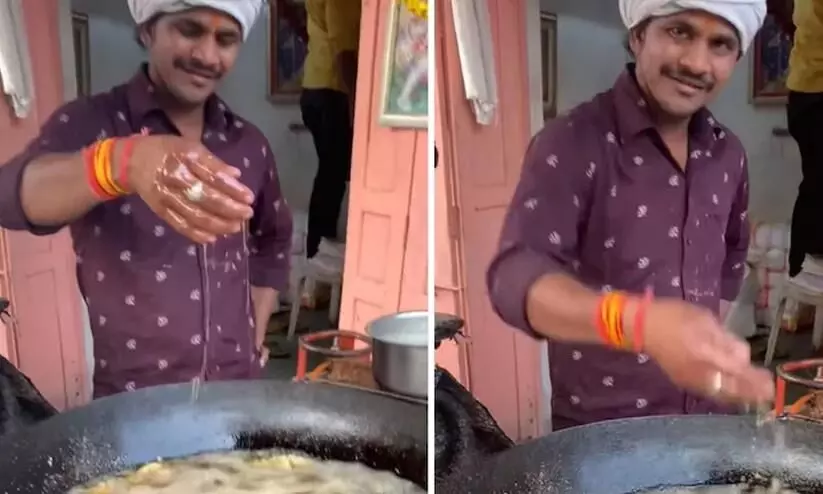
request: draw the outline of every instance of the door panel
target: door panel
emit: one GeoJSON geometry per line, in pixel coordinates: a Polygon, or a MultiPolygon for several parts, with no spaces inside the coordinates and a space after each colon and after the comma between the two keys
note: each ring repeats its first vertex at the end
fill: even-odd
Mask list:
{"type": "MultiPolygon", "coordinates": [[[[75,275],[74,256],[68,231],[45,237],[36,237],[27,233],[5,231],[2,236],[8,269],[0,274],[7,275],[10,282],[9,295],[12,301],[12,309],[18,325],[7,348],[15,364],[32,379],[37,387],[52,404],[61,409],[78,405],[86,401],[87,395],[79,296],[75,275]]],[[[21,150],[21,145],[35,137],[40,126],[63,101],[62,71],[58,17],[58,0],[27,0],[23,2],[34,81],[35,111],[25,120],[16,119],[5,100],[0,101],[0,162],[4,162],[21,150]]]]}
{"type": "Polygon", "coordinates": [[[362,331],[368,322],[382,315],[400,310],[426,309],[426,229],[426,132],[422,130],[389,128],[378,123],[388,17],[395,0],[364,0],[362,4],[361,37],[357,86],[358,94],[355,115],[355,133],[348,219],[344,285],[341,305],[340,328],[362,331]]]}
{"type": "Polygon", "coordinates": [[[456,288],[462,299],[469,338],[465,346],[470,389],[479,400],[487,405],[506,432],[515,438],[526,439],[539,433],[539,345],[521,332],[505,325],[492,310],[486,289],[485,272],[495,252],[504,216],[519,177],[523,153],[530,137],[529,116],[529,92],[525,16],[526,0],[488,0],[492,31],[499,101],[493,123],[486,126],[478,125],[464,92],[450,2],[438,2],[438,74],[438,86],[444,138],[444,166],[449,159],[450,173],[446,174],[446,191],[453,190],[455,218],[449,219],[456,229],[457,268],[460,282],[456,288]]]}

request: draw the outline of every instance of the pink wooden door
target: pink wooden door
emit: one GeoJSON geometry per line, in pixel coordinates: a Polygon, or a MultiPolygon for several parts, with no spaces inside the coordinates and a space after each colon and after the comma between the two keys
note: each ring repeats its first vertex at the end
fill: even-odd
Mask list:
{"type": "Polygon", "coordinates": [[[525,439],[539,434],[540,373],[539,346],[534,340],[504,325],[494,313],[489,302],[485,282],[485,271],[497,247],[498,236],[507,207],[519,177],[522,157],[530,136],[529,111],[529,94],[525,15],[526,0],[488,0],[494,42],[499,104],[493,124],[488,126],[477,125],[464,93],[450,2],[437,2],[438,95],[443,139],[445,177],[444,194],[452,200],[443,199],[441,212],[452,225],[446,231],[456,232],[456,239],[450,242],[458,257],[456,268],[461,283],[454,287],[462,300],[469,338],[466,355],[470,388],[477,398],[488,406],[506,432],[516,438],[525,439]]]}
{"type": "MultiPolygon", "coordinates": [[[[465,290],[462,284],[461,245],[460,219],[455,186],[456,177],[452,156],[452,137],[450,125],[443,125],[443,116],[448,114],[445,110],[442,94],[446,79],[455,75],[444,63],[444,46],[443,39],[445,27],[438,21],[436,28],[436,55],[435,110],[437,117],[435,121],[435,139],[439,152],[439,164],[434,173],[434,185],[431,192],[434,196],[435,275],[434,284],[435,311],[466,317],[466,307],[464,303],[465,290]]],[[[470,375],[467,366],[467,355],[465,342],[443,341],[434,358],[437,364],[451,373],[466,387],[471,388],[470,375]]],[[[442,9],[438,9],[436,18],[441,19],[442,9]]]]}
{"type": "Polygon", "coordinates": [[[362,331],[368,322],[384,314],[402,310],[426,308],[426,131],[388,128],[378,124],[388,15],[395,0],[363,0],[358,76],[358,97],[355,115],[355,133],[347,232],[347,242],[340,324],[341,328],[362,331]]]}
{"type": "MultiPolygon", "coordinates": [[[[64,231],[54,236],[38,237],[18,232],[4,232],[4,237],[14,314],[19,324],[10,347],[12,361],[33,380],[35,384],[50,402],[59,408],[73,407],[87,400],[83,337],[80,314],[80,299],[76,283],[74,257],[68,232],[64,231]]],[[[62,102],[63,96],[58,19],[58,0],[27,0],[23,2],[35,85],[35,110],[26,120],[16,120],[4,99],[0,104],[0,162],[4,162],[20,150],[21,146],[36,135],[41,124],[62,102]]]]}

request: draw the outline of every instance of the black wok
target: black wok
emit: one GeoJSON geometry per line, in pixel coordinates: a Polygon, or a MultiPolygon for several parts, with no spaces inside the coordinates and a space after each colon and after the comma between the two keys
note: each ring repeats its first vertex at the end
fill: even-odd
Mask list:
{"type": "Polygon", "coordinates": [[[823,427],[800,420],[781,421],[757,427],[753,416],[681,416],[618,420],[563,430],[499,453],[455,474],[436,486],[436,493],[508,494],[523,493],[624,494],[657,487],[738,483],[744,478],[749,481],[756,475],[779,478],[788,486],[802,493],[823,493],[823,427]]]}
{"type": "Polygon", "coordinates": [[[158,458],[177,457],[218,450],[275,448],[299,450],[320,458],[360,462],[381,470],[391,470],[421,486],[426,486],[427,419],[426,406],[379,393],[341,386],[316,383],[308,384],[262,381],[208,383],[201,386],[197,402],[192,402],[191,386],[186,384],[156,387],[101,399],[0,439],[0,493],[29,494],[64,494],[70,488],[102,475],[119,472],[158,458]]]}

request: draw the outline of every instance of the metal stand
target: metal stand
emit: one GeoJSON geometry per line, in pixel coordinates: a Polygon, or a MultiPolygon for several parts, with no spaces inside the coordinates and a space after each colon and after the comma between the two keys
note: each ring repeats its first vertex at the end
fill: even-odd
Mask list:
{"type": "Polygon", "coordinates": [[[823,420],[811,418],[800,413],[810,399],[814,396],[814,392],[806,395],[787,407],[785,402],[786,398],[786,382],[800,385],[813,390],[819,391],[823,390],[823,381],[819,381],[802,377],[796,374],[798,371],[812,369],[816,369],[823,366],[823,359],[817,359],[809,359],[781,364],[776,367],[777,380],[776,383],[775,406],[775,416],[782,419],[789,418],[796,418],[823,424],[823,420]]]}

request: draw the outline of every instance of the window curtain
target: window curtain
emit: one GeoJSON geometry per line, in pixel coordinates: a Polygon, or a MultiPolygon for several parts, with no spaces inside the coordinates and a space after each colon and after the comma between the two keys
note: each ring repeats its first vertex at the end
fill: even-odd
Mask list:
{"type": "Polygon", "coordinates": [[[482,125],[490,125],[493,121],[498,102],[493,42],[487,0],[452,0],[451,4],[465,94],[471,105],[477,122],[482,125]]]}
{"type": "Polygon", "coordinates": [[[7,96],[16,117],[22,119],[28,116],[32,108],[34,96],[31,63],[29,56],[29,50],[22,4],[22,0],[2,0],[0,4],[0,80],[3,92],[7,96]]]}

